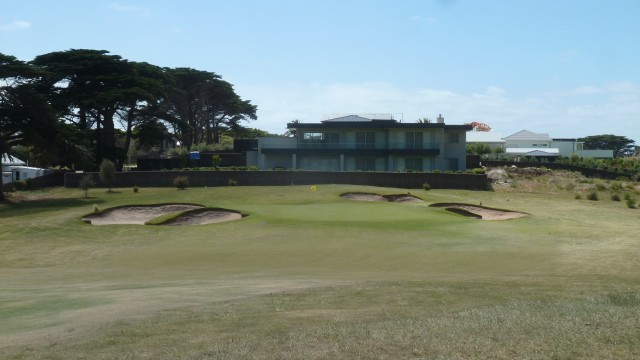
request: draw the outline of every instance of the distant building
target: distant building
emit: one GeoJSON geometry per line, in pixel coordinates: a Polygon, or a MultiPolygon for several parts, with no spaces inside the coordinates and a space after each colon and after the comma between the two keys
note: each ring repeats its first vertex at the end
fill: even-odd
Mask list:
{"type": "Polygon", "coordinates": [[[39,177],[53,172],[52,170],[32,167],[27,166],[27,163],[13,156],[10,156],[6,154],[0,154],[0,163],[2,163],[2,176],[3,184],[7,184],[16,181],[39,177]]]}
{"type": "Polygon", "coordinates": [[[581,157],[602,158],[613,158],[613,150],[584,150],[584,143],[574,139],[551,139],[547,133],[534,133],[527,130],[523,130],[504,138],[505,142],[505,154],[528,156],[545,157],[568,157],[574,154],[581,157]]]}
{"type": "Polygon", "coordinates": [[[493,149],[499,148],[504,149],[506,141],[502,139],[501,133],[494,132],[490,131],[489,132],[479,131],[469,131],[466,136],[466,140],[467,144],[484,144],[488,146],[493,149]]]}
{"type": "Polygon", "coordinates": [[[287,128],[294,131],[295,137],[259,137],[256,163],[260,169],[271,169],[275,168],[332,171],[399,171],[466,170],[466,134],[472,127],[468,125],[445,125],[443,116],[439,116],[436,123],[403,123],[393,119],[392,114],[348,114],[330,116],[319,123],[309,123],[293,122],[288,124],[287,128]]]}

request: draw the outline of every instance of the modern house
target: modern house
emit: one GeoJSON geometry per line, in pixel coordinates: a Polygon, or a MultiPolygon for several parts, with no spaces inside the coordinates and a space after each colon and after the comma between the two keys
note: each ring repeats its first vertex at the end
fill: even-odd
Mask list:
{"type": "Polygon", "coordinates": [[[352,114],[329,118],[318,123],[308,123],[294,122],[287,124],[287,128],[296,135],[292,137],[267,137],[259,138],[256,155],[259,169],[271,169],[275,168],[332,171],[403,171],[466,170],[466,134],[472,127],[468,125],[445,125],[443,116],[439,116],[436,123],[405,123],[395,120],[391,114],[352,114]]]}
{"type": "Polygon", "coordinates": [[[521,156],[550,157],[567,157],[574,154],[581,157],[604,158],[613,158],[613,150],[584,150],[584,143],[573,139],[551,139],[548,134],[542,133],[534,133],[527,130],[523,130],[504,138],[505,142],[505,153],[508,154],[521,156]]]}

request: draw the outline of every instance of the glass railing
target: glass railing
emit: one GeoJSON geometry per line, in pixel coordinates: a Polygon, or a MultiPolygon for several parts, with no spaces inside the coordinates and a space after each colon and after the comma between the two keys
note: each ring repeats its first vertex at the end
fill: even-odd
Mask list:
{"type": "Polygon", "coordinates": [[[418,150],[423,149],[438,149],[440,144],[434,143],[413,144],[399,143],[382,144],[364,143],[346,143],[324,142],[302,142],[298,144],[298,148],[305,149],[375,149],[379,150],[394,149],[414,149],[418,150]]]}

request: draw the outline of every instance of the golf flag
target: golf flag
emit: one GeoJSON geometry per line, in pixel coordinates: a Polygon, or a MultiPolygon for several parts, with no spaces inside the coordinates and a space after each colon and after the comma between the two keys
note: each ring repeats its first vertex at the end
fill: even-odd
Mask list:
{"type": "Polygon", "coordinates": [[[317,186],[314,185],[309,188],[313,191],[316,191],[317,190],[317,186]]]}

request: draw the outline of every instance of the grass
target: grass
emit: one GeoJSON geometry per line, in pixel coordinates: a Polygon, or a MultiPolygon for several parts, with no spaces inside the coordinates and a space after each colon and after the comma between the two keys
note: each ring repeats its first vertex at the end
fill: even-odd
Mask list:
{"type": "Polygon", "coordinates": [[[519,187],[487,192],[445,190],[415,191],[426,203],[373,203],[344,200],[338,195],[346,192],[403,193],[407,190],[343,185],[324,185],[311,192],[308,186],[191,188],[187,190],[142,188],[139,193],[92,191],[88,200],[80,190],[61,189],[23,194],[24,198],[0,205],[0,352],[7,359],[57,358],[239,359],[358,358],[532,358],[631,358],[640,356],[638,330],[640,303],[640,253],[635,234],[640,212],[611,201],[574,201],[573,195],[593,185],[570,179],[574,187],[547,183],[548,193],[539,187],[546,182],[518,178],[519,187]],[[250,215],[235,222],[186,227],[125,225],[91,226],[78,220],[97,204],[103,210],[114,206],[175,202],[196,203],[209,207],[232,209],[250,215]],[[462,202],[526,212],[531,216],[509,221],[478,221],[427,206],[437,202],[462,202]]]}

